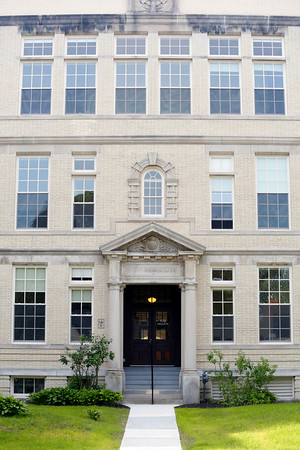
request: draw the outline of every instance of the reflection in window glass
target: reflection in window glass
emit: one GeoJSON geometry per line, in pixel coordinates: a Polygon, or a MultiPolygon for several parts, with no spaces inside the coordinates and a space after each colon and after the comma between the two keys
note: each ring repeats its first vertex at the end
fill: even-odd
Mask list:
{"type": "Polygon", "coordinates": [[[255,114],[285,114],[285,97],[284,92],[283,69],[283,64],[261,63],[256,63],[254,66],[255,90],[255,114]]]}
{"type": "Polygon", "coordinates": [[[288,187],[287,158],[265,157],[259,157],[257,160],[257,188],[258,218],[258,228],[289,228],[289,212],[288,187]]]}
{"type": "Polygon", "coordinates": [[[67,66],[66,95],[66,108],[65,110],[66,114],[95,114],[96,80],[96,64],[89,62],[78,62],[76,63],[68,63],[67,66]]]}
{"type": "Polygon", "coordinates": [[[160,110],[161,114],[191,114],[191,100],[190,77],[190,62],[161,62],[161,78],[160,101],[160,110]]]}
{"type": "Polygon", "coordinates": [[[145,174],[144,181],[144,215],[162,215],[163,190],[162,177],[160,173],[154,170],[151,170],[145,174]]]}
{"type": "Polygon", "coordinates": [[[289,271],[289,267],[277,268],[274,267],[270,268],[259,268],[259,310],[260,332],[260,341],[290,341],[290,294],[289,271]]]}
{"type": "Polygon", "coordinates": [[[19,160],[18,183],[17,210],[17,228],[47,228],[48,208],[48,158],[42,157],[21,157],[19,160]]]}
{"type": "Polygon", "coordinates": [[[240,94],[239,71],[239,65],[236,63],[210,63],[210,110],[211,114],[240,114],[240,94]]]}

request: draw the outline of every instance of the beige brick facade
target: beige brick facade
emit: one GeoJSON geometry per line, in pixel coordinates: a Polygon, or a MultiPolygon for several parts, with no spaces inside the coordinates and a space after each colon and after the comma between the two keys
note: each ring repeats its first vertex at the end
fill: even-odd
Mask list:
{"type": "Polygon", "coordinates": [[[113,321],[120,324],[120,341],[114,343],[119,359],[115,366],[105,365],[101,378],[110,370],[123,374],[123,294],[126,284],[174,284],[182,286],[181,368],[183,376],[191,371],[199,377],[208,366],[206,355],[211,349],[221,349],[231,362],[241,349],[257,361],[262,355],[278,366],[276,376],[294,380],[294,397],[299,398],[300,356],[300,246],[300,97],[300,10],[293,0],[257,2],[179,0],[165,2],[162,10],[140,12],[140,2],[120,0],[112,2],[89,1],[84,7],[77,2],[52,1],[50,5],[18,0],[11,5],[0,6],[0,99],[0,263],[0,391],[6,394],[13,391],[13,377],[44,377],[46,387],[64,385],[71,374],[58,360],[65,346],[70,344],[71,289],[90,289],[92,293],[92,332],[114,338],[113,321]],[[14,303],[16,268],[45,268],[46,278],[45,338],[41,340],[14,339],[14,303]],[[259,268],[288,268],[290,284],[290,338],[260,341],[259,292],[259,268]],[[289,214],[289,227],[258,228],[257,198],[257,157],[283,158],[287,161],[289,214]],[[49,159],[48,228],[17,228],[19,159],[45,156],[49,159]],[[191,114],[160,114],[160,62],[184,61],[191,65],[191,114]],[[146,114],[115,114],[115,72],[117,62],[146,62],[146,114]],[[96,89],[95,114],[65,114],[66,64],[74,62],[93,62],[96,67],[96,89]],[[210,114],[210,65],[214,62],[239,64],[241,114],[210,114]],[[20,114],[23,66],[31,63],[48,63],[52,65],[51,114],[20,114]],[[283,68],[285,114],[255,115],[253,64],[255,64],[280,64],[283,68]],[[211,229],[211,178],[229,177],[233,184],[233,229],[211,229]],[[73,228],[73,180],[86,177],[94,179],[95,197],[94,224],[93,228],[73,228]],[[212,294],[213,289],[233,290],[233,340],[213,341],[212,294]],[[162,214],[150,217],[143,214],[143,176],[148,169],[157,170],[164,179],[164,206],[162,214]],[[116,37],[145,37],[147,50],[144,55],[116,55],[116,37]],[[184,37],[190,39],[190,55],[160,55],[160,37],[184,37]],[[240,53],[235,56],[213,56],[209,54],[209,41],[211,37],[238,39],[240,53]],[[96,40],[96,55],[81,57],[67,55],[67,40],[74,38],[96,40]],[[282,43],[282,56],[253,57],[253,39],[276,40],[282,43]],[[175,255],[169,250],[160,253],[144,250],[132,254],[131,246],[152,235],[177,249],[175,255]],[[53,43],[53,54],[49,56],[23,56],[24,39],[37,40],[50,39],[53,43]],[[188,336],[184,313],[191,284],[195,298],[195,336],[188,336]],[[93,268],[93,280],[89,283],[73,283],[70,270],[83,267],[93,268]],[[213,283],[212,268],[227,268],[233,271],[232,283],[213,283]],[[222,173],[212,171],[210,164],[214,158],[232,157],[232,170],[222,173]],[[74,170],[74,158],[91,157],[95,162],[95,169],[89,173],[74,170]],[[119,317],[111,317],[113,297],[112,285],[117,286],[120,297],[119,317]],[[190,339],[195,352],[193,364],[186,353],[188,346],[185,339],[190,339]],[[114,257],[120,262],[116,274],[112,274],[114,257]],[[186,252],[194,262],[188,267],[186,252]]]}

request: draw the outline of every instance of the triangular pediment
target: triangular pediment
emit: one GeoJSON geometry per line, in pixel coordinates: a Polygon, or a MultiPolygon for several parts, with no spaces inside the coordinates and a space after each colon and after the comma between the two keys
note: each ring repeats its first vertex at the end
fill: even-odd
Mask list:
{"type": "Polygon", "coordinates": [[[135,253],[152,254],[170,254],[187,253],[191,254],[202,255],[205,250],[205,247],[189,239],[184,236],[169,229],[159,224],[152,222],[127,234],[100,247],[100,249],[103,255],[114,253],[124,253],[131,254],[135,253]]]}

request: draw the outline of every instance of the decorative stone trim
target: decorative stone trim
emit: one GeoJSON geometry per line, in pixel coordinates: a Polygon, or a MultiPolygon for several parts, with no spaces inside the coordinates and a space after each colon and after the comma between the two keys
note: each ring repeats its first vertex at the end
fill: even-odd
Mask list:
{"type": "Polygon", "coordinates": [[[134,12],[151,13],[172,12],[174,11],[175,4],[175,0],[129,0],[129,10],[134,12]]]}
{"type": "Polygon", "coordinates": [[[174,167],[170,162],[166,162],[158,158],[158,154],[155,152],[149,152],[146,158],[140,161],[137,161],[132,167],[132,175],[130,179],[128,179],[129,193],[129,219],[135,219],[141,217],[141,198],[142,182],[141,178],[142,173],[146,168],[151,166],[159,168],[163,171],[165,178],[165,200],[166,204],[165,215],[166,219],[178,219],[177,214],[177,210],[178,206],[177,201],[177,190],[178,180],[174,176],[174,167]]]}

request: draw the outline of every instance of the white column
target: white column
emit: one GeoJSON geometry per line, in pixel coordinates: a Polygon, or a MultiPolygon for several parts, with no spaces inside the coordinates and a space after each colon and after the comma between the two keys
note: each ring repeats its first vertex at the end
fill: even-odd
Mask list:
{"type": "Polygon", "coordinates": [[[121,302],[122,296],[121,294],[122,284],[120,280],[121,256],[115,255],[111,255],[107,258],[109,262],[109,280],[108,284],[109,296],[109,306],[108,329],[108,338],[113,340],[110,346],[110,350],[114,352],[115,356],[113,360],[108,360],[108,367],[105,379],[107,388],[114,391],[122,392],[122,383],[123,375],[122,366],[123,368],[121,347],[122,341],[122,313],[121,302]]]}
{"type": "Polygon", "coordinates": [[[196,346],[197,342],[196,335],[196,325],[197,321],[196,314],[197,313],[196,306],[196,266],[197,258],[191,255],[184,258],[185,278],[184,282],[183,319],[183,356],[182,379],[183,399],[185,403],[199,403],[200,399],[200,379],[198,374],[196,356],[196,346]]]}

